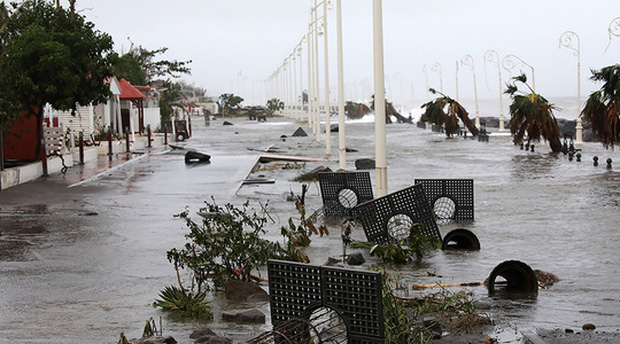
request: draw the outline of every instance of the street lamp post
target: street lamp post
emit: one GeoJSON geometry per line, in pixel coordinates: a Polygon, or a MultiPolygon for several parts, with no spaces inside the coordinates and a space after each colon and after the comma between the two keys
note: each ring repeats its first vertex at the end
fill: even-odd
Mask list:
{"type": "Polygon", "coordinates": [[[476,128],[480,129],[479,107],[478,102],[477,87],[475,70],[474,61],[472,56],[468,54],[465,54],[461,59],[461,64],[468,67],[472,70],[473,78],[474,89],[475,103],[475,124],[476,128]]]}
{"type": "Polygon", "coordinates": [[[560,36],[559,41],[559,48],[564,47],[574,50],[574,54],[577,58],[577,86],[578,112],[576,122],[576,133],[575,144],[583,144],[583,139],[582,130],[583,130],[581,114],[581,89],[580,85],[581,81],[580,64],[580,39],[578,35],[572,31],[566,31],[560,36]]]}
{"type": "Polygon", "coordinates": [[[324,108],[325,116],[325,122],[326,120],[325,129],[326,155],[329,156],[331,155],[331,130],[330,115],[329,84],[328,52],[328,42],[327,19],[327,11],[329,3],[327,4],[323,1],[323,24],[324,46],[324,66],[325,98],[325,110],[324,108]]]}
{"type": "Polygon", "coordinates": [[[432,71],[438,72],[439,76],[440,88],[440,92],[443,93],[443,88],[442,71],[441,66],[437,61],[431,68],[432,71]]]}
{"type": "Polygon", "coordinates": [[[311,36],[312,28],[312,24],[309,24],[309,28],[307,36],[306,35],[307,41],[307,46],[308,74],[307,72],[308,80],[308,85],[307,92],[308,96],[307,115],[308,124],[314,133],[314,128],[312,114],[312,106],[313,86],[312,67],[313,61],[313,57],[311,46],[312,48],[312,34],[311,36]]]}
{"type": "Polygon", "coordinates": [[[502,65],[507,71],[512,72],[510,71],[519,65],[524,65],[530,68],[531,69],[532,77],[532,88],[534,92],[536,91],[535,84],[535,77],[534,68],[521,59],[515,55],[514,54],[510,54],[505,56],[502,60],[502,65]]]}
{"type": "Polygon", "coordinates": [[[338,74],[338,116],[339,126],[338,130],[339,140],[339,168],[346,171],[346,153],[345,130],[344,98],[343,55],[342,20],[342,5],[341,0],[336,0],[337,32],[337,52],[338,74]]]}
{"type": "Polygon", "coordinates": [[[299,120],[302,120],[303,116],[303,64],[301,50],[302,52],[302,45],[304,39],[305,39],[305,35],[304,37],[300,42],[298,46],[296,51],[297,55],[299,58],[299,74],[300,96],[300,101],[299,116],[299,120]]]}
{"type": "Polygon", "coordinates": [[[387,171],[386,132],[385,93],[384,70],[383,26],[382,15],[382,0],[373,0],[373,47],[374,81],[375,107],[375,130],[376,182],[376,196],[381,197],[387,195],[387,171]]]}
{"type": "Polygon", "coordinates": [[[610,45],[612,40],[612,36],[620,37],[620,17],[615,17],[610,23],[608,29],[609,38],[609,42],[605,50],[605,52],[606,52],[610,45]]]}
{"type": "Polygon", "coordinates": [[[292,116],[295,120],[297,117],[297,81],[296,58],[296,49],[294,49],[294,50],[291,55],[292,55],[293,64],[292,71],[293,75],[292,90],[291,104],[293,108],[292,116]]]}
{"type": "Polygon", "coordinates": [[[314,1],[315,5],[312,11],[314,14],[314,18],[313,22],[314,26],[314,47],[315,71],[314,69],[315,77],[315,93],[314,111],[315,121],[316,141],[321,142],[320,108],[319,101],[319,94],[320,90],[319,81],[319,66],[318,43],[318,15],[316,11],[317,6],[317,0],[314,1]]]}
{"type": "Polygon", "coordinates": [[[499,104],[500,108],[499,119],[499,132],[505,131],[504,124],[503,101],[502,82],[501,73],[500,58],[498,52],[492,49],[490,49],[485,52],[484,57],[485,65],[487,61],[488,62],[496,64],[498,69],[499,95],[499,104]]]}

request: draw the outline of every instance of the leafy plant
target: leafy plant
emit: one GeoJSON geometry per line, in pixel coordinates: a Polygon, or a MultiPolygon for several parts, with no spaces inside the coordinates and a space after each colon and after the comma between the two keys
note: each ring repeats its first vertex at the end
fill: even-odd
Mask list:
{"type": "Polygon", "coordinates": [[[592,70],[592,81],[604,83],[602,87],[590,95],[582,112],[583,119],[592,125],[592,131],[597,135],[598,139],[604,146],[607,149],[616,145],[620,144],[620,63],[614,65],[605,67],[600,70],[592,70]]]}
{"type": "Polygon", "coordinates": [[[219,99],[222,104],[223,109],[223,113],[224,115],[228,115],[232,114],[232,112],[240,108],[240,104],[245,100],[242,97],[231,94],[226,93],[219,96],[219,99]]]}
{"type": "Polygon", "coordinates": [[[425,328],[420,328],[412,329],[412,320],[407,313],[404,304],[394,294],[392,284],[393,282],[387,274],[382,273],[383,281],[382,295],[383,313],[385,320],[385,343],[404,343],[408,344],[421,343],[431,343],[433,337],[431,331],[425,328]]]}
{"type": "Polygon", "coordinates": [[[325,225],[317,227],[311,217],[306,216],[305,196],[308,189],[308,184],[303,184],[301,196],[294,196],[296,209],[300,216],[300,222],[298,226],[294,223],[293,218],[289,218],[288,223],[288,227],[286,226],[281,227],[281,234],[287,238],[287,250],[289,258],[296,261],[305,262],[309,262],[310,261],[308,257],[300,248],[309,246],[311,242],[310,236],[313,235],[329,235],[329,231],[325,225]]]}
{"type": "Polygon", "coordinates": [[[446,135],[450,137],[456,133],[458,129],[459,118],[472,134],[474,136],[478,135],[479,131],[468,117],[468,113],[465,109],[459,102],[432,88],[428,90],[434,94],[440,94],[441,96],[432,101],[426,103],[422,105],[422,108],[426,108],[420,119],[423,122],[429,122],[439,126],[444,126],[446,135]]]}
{"type": "Polygon", "coordinates": [[[273,99],[269,99],[266,104],[267,108],[274,112],[284,109],[285,105],[284,102],[276,98],[271,98],[273,99]]]}
{"type": "MultiPolygon", "coordinates": [[[[171,313],[172,316],[181,319],[193,319],[207,321],[212,320],[213,316],[211,308],[210,302],[206,301],[206,292],[199,291],[195,293],[188,291],[181,287],[171,286],[167,286],[159,294],[160,299],[155,300],[153,305],[160,308],[164,311],[171,313]]],[[[147,319],[147,326],[142,336],[152,336],[153,330],[147,319]]]]}
{"type": "Polygon", "coordinates": [[[416,260],[421,260],[426,252],[432,249],[439,247],[441,244],[437,238],[425,236],[422,232],[424,224],[413,224],[410,230],[410,234],[407,239],[394,242],[389,242],[385,244],[380,244],[369,242],[354,241],[349,245],[353,248],[363,248],[370,249],[369,253],[373,256],[379,256],[384,262],[389,263],[402,264],[416,260]]]}
{"type": "MultiPolygon", "coordinates": [[[[208,279],[212,280],[214,288],[223,288],[229,279],[236,279],[249,280],[253,271],[265,264],[270,259],[287,259],[286,251],[276,242],[271,242],[260,237],[264,232],[265,218],[249,210],[249,202],[244,203],[240,209],[229,203],[222,207],[213,202],[205,202],[205,206],[199,212],[206,215],[200,224],[191,219],[187,210],[175,216],[184,220],[190,232],[184,236],[189,240],[182,249],[173,248],[167,252],[167,259],[174,264],[176,270],[181,269],[186,269],[192,274],[192,279],[197,285],[199,292],[208,279]]],[[[207,290],[212,286],[206,285],[207,290]]]]}
{"type": "Polygon", "coordinates": [[[527,84],[527,77],[523,74],[513,78],[513,84],[508,84],[507,89],[504,93],[508,94],[512,97],[513,101],[509,108],[511,116],[510,123],[511,133],[513,136],[513,141],[515,145],[523,142],[527,133],[527,142],[528,146],[532,141],[538,142],[542,138],[549,142],[550,147],[554,153],[561,151],[562,147],[560,140],[560,132],[553,111],[556,107],[539,94],[535,93],[533,89],[527,84]],[[517,94],[518,91],[517,82],[524,84],[529,90],[530,93],[517,94]]]}
{"type": "MultiPolygon", "coordinates": [[[[94,25],[83,16],[55,6],[48,1],[38,0],[30,0],[11,4],[12,8],[7,11],[4,3],[0,6],[3,29],[0,33],[0,121],[4,124],[22,116],[36,115],[40,122],[43,115],[43,108],[46,103],[51,104],[55,109],[75,112],[78,105],[98,104],[106,101],[111,94],[109,86],[103,81],[112,75],[110,56],[113,51],[113,42],[111,36],[96,30],[94,25]]],[[[38,139],[42,138],[39,132],[38,139]]]]}

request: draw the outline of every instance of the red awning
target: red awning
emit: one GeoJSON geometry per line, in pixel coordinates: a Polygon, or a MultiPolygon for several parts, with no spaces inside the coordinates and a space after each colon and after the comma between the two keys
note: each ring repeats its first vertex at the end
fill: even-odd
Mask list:
{"type": "Polygon", "coordinates": [[[119,81],[119,85],[121,89],[120,99],[130,100],[133,99],[143,99],[147,97],[127,81],[124,79],[120,79],[119,81]]]}

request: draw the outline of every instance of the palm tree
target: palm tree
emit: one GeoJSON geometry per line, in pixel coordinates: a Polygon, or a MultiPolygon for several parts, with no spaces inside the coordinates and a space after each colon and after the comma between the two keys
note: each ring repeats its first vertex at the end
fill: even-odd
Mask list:
{"type": "Polygon", "coordinates": [[[562,147],[560,140],[560,132],[553,111],[556,107],[539,94],[535,93],[533,89],[528,85],[526,76],[523,74],[513,78],[514,84],[508,84],[505,93],[510,95],[513,101],[509,108],[511,116],[510,125],[513,141],[515,145],[521,143],[527,135],[527,145],[533,141],[539,142],[541,138],[549,142],[550,147],[554,153],[561,151],[562,147]],[[523,94],[516,94],[519,90],[515,82],[521,82],[529,89],[530,93],[520,92],[523,94]]]}
{"type": "Polygon", "coordinates": [[[422,114],[421,119],[422,122],[429,122],[439,126],[443,125],[447,136],[450,137],[457,132],[459,118],[473,135],[476,136],[479,134],[479,130],[469,118],[468,113],[465,109],[459,102],[432,88],[428,90],[434,94],[440,94],[441,96],[432,101],[426,103],[422,105],[422,108],[426,108],[426,111],[422,114]]]}
{"type": "Polygon", "coordinates": [[[620,64],[605,67],[598,71],[592,70],[593,75],[590,79],[596,82],[605,82],[601,88],[590,95],[582,112],[583,119],[591,124],[593,133],[597,135],[598,139],[604,146],[607,150],[611,145],[612,150],[615,145],[620,144],[620,64]]]}

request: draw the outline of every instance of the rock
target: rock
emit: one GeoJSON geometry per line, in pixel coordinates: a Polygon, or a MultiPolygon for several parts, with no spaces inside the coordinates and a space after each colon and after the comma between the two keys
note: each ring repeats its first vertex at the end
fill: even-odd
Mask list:
{"type": "Polygon", "coordinates": [[[193,343],[198,344],[231,344],[233,343],[232,339],[228,337],[214,336],[206,336],[204,337],[199,338],[193,343]]]}
{"type": "Polygon", "coordinates": [[[329,167],[319,166],[309,172],[312,174],[316,174],[326,172],[332,172],[332,171],[329,167]]]}
{"type": "Polygon", "coordinates": [[[334,258],[332,257],[328,257],[327,262],[323,265],[328,266],[338,266],[340,265],[342,261],[339,259],[334,258]]]}
{"type": "Polygon", "coordinates": [[[565,333],[574,333],[574,330],[569,328],[566,328],[565,331],[565,333]]]}
{"type": "Polygon", "coordinates": [[[490,304],[484,301],[480,300],[475,300],[473,303],[473,304],[476,309],[483,310],[487,310],[491,308],[490,304]]]}
{"type": "Polygon", "coordinates": [[[355,162],[356,169],[361,170],[374,169],[375,167],[375,160],[373,159],[367,158],[363,158],[361,159],[357,159],[355,162]]]}
{"type": "Polygon", "coordinates": [[[338,124],[334,124],[330,125],[330,132],[333,133],[338,132],[339,130],[339,128],[338,124]]]}
{"type": "Polygon", "coordinates": [[[423,320],[423,326],[428,329],[433,333],[433,339],[441,339],[442,330],[440,321],[439,321],[434,317],[425,317],[423,320]]]}
{"type": "Polygon", "coordinates": [[[252,295],[247,298],[247,302],[254,303],[265,302],[269,302],[270,300],[270,296],[266,293],[258,293],[252,295]]]}
{"type": "Polygon", "coordinates": [[[596,329],[596,326],[593,324],[591,323],[587,323],[582,326],[583,331],[584,330],[591,331],[596,329]]]}
{"type": "Polygon", "coordinates": [[[257,309],[253,309],[249,310],[236,313],[228,312],[224,312],[222,315],[222,320],[227,322],[246,323],[258,323],[262,324],[265,323],[265,315],[257,309]]]}
{"type": "Polygon", "coordinates": [[[207,336],[216,336],[216,333],[211,330],[212,329],[207,328],[203,328],[203,329],[194,330],[190,335],[189,338],[194,339],[195,339],[207,336]]]}
{"type": "Polygon", "coordinates": [[[535,269],[534,272],[539,283],[543,284],[544,285],[551,285],[560,281],[560,280],[557,275],[556,275],[552,273],[541,270],[535,269]]]}
{"type": "Polygon", "coordinates": [[[355,252],[357,253],[350,254],[346,259],[347,264],[349,265],[356,266],[361,265],[365,263],[365,259],[362,254],[363,253],[355,252]]]}
{"type": "Polygon", "coordinates": [[[226,125],[232,125],[234,124],[228,121],[225,121],[221,124],[226,125]]]}
{"type": "Polygon", "coordinates": [[[293,133],[292,137],[303,137],[308,136],[306,132],[300,127],[293,133]]]}
{"type": "Polygon", "coordinates": [[[235,301],[245,301],[252,297],[258,297],[253,295],[261,294],[268,299],[269,297],[267,292],[254,283],[231,279],[228,282],[225,288],[225,295],[228,300],[235,301]]]}
{"type": "Polygon", "coordinates": [[[132,339],[129,343],[136,344],[176,344],[177,342],[173,337],[169,336],[152,336],[154,337],[136,339],[132,339]]]}

